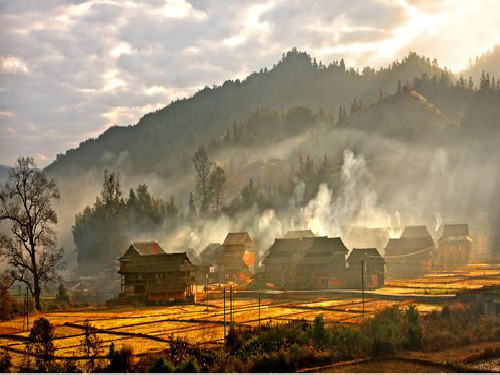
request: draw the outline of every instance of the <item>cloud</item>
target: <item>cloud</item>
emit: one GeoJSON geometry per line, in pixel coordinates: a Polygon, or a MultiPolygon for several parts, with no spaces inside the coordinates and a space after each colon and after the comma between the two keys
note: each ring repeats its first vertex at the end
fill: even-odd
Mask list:
{"type": "Polygon", "coordinates": [[[289,1],[171,0],[124,1],[108,0],[50,0],[37,2],[21,0],[17,1],[0,1],[0,129],[2,133],[0,153],[0,163],[12,164],[18,154],[44,155],[36,158],[40,165],[46,165],[58,154],[114,124],[126,125],[134,123],[146,112],[193,93],[204,86],[222,82],[230,78],[240,78],[265,66],[271,67],[284,52],[294,46],[307,51],[326,63],[341,57],[356,67],[385,65],[412,50],[433,57],[455,70],[464,67],[469,59],[500,42],[500,27],[495,16],[500,12],[500,3],[494,0],[479,0],[472,2],[465,0],[321,0],[313,2],[302,0],[289,1]]]}

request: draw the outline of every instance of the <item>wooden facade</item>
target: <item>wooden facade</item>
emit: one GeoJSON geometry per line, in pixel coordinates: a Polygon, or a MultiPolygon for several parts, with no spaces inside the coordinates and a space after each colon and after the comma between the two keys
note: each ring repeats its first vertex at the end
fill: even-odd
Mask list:
{"type": "Polygon", "coordinates": [[[353,249],[347,259],[347,285],[352,288],[362,288],[362,275],[364,278],[364,284],[365,288],[375,288],[383,286],[385,281],[385,261],[376,248],[366,248],[362,249],[353,249]]]}
{"type": "Polygon", "coordinates": [[[199,269],[190,260],[186,252],[172,253],[167,253],[155,242],[133,242],[119,259],[120,265],[119,273],[121,277],[121,297],[139,300],[148,303],[165,303],[177,301],[194,301],[194,292],[195,272],[199,269]]]}
{"type": "Polygon", "coordinates": [[[391,238],[388,243],[385,249],[384,258],[386,262],[386,276],[393,279],[403,279],[420,277],[429,272],[432,264],[431,255],[435,250],[435,242],[425,226],[406,226],[400,238],[391,238]]]}
{"type": "Polygon", "coordinates": [[[221,247],[218,262],[218,276],[219,282],[227,282],[244,283],[250,280],[250,278],[254,271],[254,245],[252,240],[247,232],[240,232],[236,233],[228,233],[221,247]]]}
{"type": "Polygon", "coordinates": [[[472,239],[469,236],[469,229],[467,224],[445,224],[443,227],[443,231],[442,235],[438,241],[438,246],[433,259],[433,268],[453,268],[470,264],[472,239]]]}
{"type": "Polygon", "coordinates": [[[345,258],[348,251],[340,238],[316,237],[303,237],[301,238],[290,238],[276,239],[274,243],[269,250],[264,262],[265,269],[263,277],[264,281],[280,287],[289,288],[309,289],[339,287],[343,285],[345,277],[345,258]]]}

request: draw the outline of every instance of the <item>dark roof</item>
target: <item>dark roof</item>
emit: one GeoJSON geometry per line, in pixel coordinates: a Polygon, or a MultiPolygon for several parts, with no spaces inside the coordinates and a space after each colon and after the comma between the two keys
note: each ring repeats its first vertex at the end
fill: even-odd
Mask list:
{"type": "Polygon", "coordinates": [[[186,253],[187,256],[191,262],[195,265],[201,265],[202,263],[200,258],[196,252],[191,248],[185,246],[183,247],[176,248],[170,250],[169,253],[186,253]]]}
{"type": "Polygon", "coordinates": [[[385,249],[384,257],[391,256],[395,256],[411,254],[412,253],[423,250],[429,250],[429,251],[435,247],[434,241],[430,235],[428,237],[404,238],[391,238],[388,243],[385,249]]]}
{"type": "Polygon", "coordinates": [[[376,248],[366,248],[362,249],[353,249],[347,259],[347,262],[352,262],[368,260],[369,261],[377,260],[380,261],[380,260],[385,262],[376,248]]]}
{"type": "Polygon", "coordinates": [[[156,255],[166,253],[164,249],[155,241],[149,242],[132,242],[123,255],[118,259],[121,260],[126,259],[134,253],[141,256],[156,255]]]}
{"type": "Polygon", "coordinates": [[[468,224],[444,224],[442,237],[453,236],[469,236],[469,231],[468,224]]]}
{"type": "MultiPolygon", "coordinates": [[[[298,252],[298,246],[302,243],[301,239],[297,238],[282,238],[284,239],[277,238],[269,250],[267,255],[265,259],[264,258],[264,263],[288,263],[293,262],[294,258],[298,252]]],[[[311,241],[307,241],[305,242],[311,243],[311,241]]]]}
{"type": "Polygon", "coordinates": [[[332,261],[337,259],[339,253],[341,253],[345,256],[349,251],[344,244],[340,237],[331,238],[325,237],[316,237],[311,239],[312,241],[311,245],[308,248],[301,263],[308,264],[313,264],[328,263],[332,261]]]}
{"type": "Polygon", "coordinates": [[[229,233],[226,237],[222,246],[239,245],[249,245],[253,242],[252,241],[248,233],[249,232],[232,232],[234,233],[229,233]]]}
{"type": "Polygon", "coordinates": [[[210,243],[199,255],[199,256],[201,260],[202,264],[210,264],[214,262],[217,262],[222,248],[220,243],[210,243]]]}
{"type": "Polygon", "coordinates": [[[187,264],[187,270],[196,270],[199,268],[193,265],[186,253],[182,252],[183,253],[165,253],[154,255],[148,255],[131,258],[127,263],[123,265],[119,272],[120,273],[164,273],[182,271],[186,271],[184,264],[187,264]]]}
{"type": "Polygon", "coordinates": [[[430,234],[427,229],[425,225],[420,225],[422,226],[406,226],[401,236],[401,238],[410,238],[423,237],[430,236],[430,234]]]}
{"type": "Polygon", "coordinates": [[[307,237],[316,237],[316,235],[310,230],[297,230],[295,231],[288,231],[284,237],[286,239],[291,239],[307,237]]]}

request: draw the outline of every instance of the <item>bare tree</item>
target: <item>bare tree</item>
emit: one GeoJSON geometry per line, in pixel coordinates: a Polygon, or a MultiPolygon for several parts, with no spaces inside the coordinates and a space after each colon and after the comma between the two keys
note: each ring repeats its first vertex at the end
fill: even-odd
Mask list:
{"type": "Polygon", "coordinates": [[[211,195],[215,210],[215,212],[219,212],[220,208],[222,207],[224,195],[224,191],[226,183],[226,179],[224,171],[220,166],[217,166],[210,176],[210,185],[211,195]]]}
{"type": "Polygon", "coordinates": [[[62,260],[63,249],[57,247],[57,237],[53,227],[57,222],[57,216],[55,211],[51,206],[52,201],[60,199],[59,191],[53,179],[48,180],[46,176],[37,169],[33,157],[19,157],[16,166],[10,171],[8,180],[0,194],[0,221],[11,221],[10,235],[0,233],[0,259],[5,260],[9,265],[9,274],[11,282],[20,282],[26,284],[31,294],[35,299],[36,308],[40,311],[40,296],[42,284],[59,280],[58,272],[65,265],[62,260]]]}
{"type": "Polygon", "coordinates": [[[196,193],[197,199],[201,202],[200,212],[203,216],[208,212],[211,200],[211,195],[209,178],[212,164],[209,160],[207,152],[203,144],[199,146],[198,151],[194,154],[193,159],[193,163],[197,174],[196,189],[196,193]]]}

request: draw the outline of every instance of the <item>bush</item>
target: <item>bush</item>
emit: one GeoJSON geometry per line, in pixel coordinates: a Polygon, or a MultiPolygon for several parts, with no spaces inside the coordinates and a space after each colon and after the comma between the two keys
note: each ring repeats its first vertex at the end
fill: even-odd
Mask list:
{"type": "Polygon", "coordinates": [[[53,341],[55,337],[54,331],[54,327],[46,318],[42,317],[36,320],[35,320],[29,335],[28,342],[28,352],[32,352],[35,357],[35,362],[39,371],[44,372],[48,370],[52,364],[54,359],[55,347],[53,341]]]}
{"type": "Polygon", "coordinates": [[[115,350],[114,343],[111,342],[108,355],[109,362],[109,366],[104,370],[107,372],[132,372],[133,368],[133,352],[132,348],[128,346],[124,346],[118,351],[115,350]]]}
{"type": "Polygon", "coordinates": [[[149,372],[156,373],[173,373],[175,370],[175,366],[171,361],[166,359],[164,356],[160,356],[149,369],[149,372]]]}
{"type": "Polygon", "coordinates": [[[11,360],[11,356],[8,350],[4,348],[0,353],[0,373],[8,373],[10,370],[12,364],[11,360]]]}
{"type": "Polygon", "coordinates": [[[367,341],[365,345],[368,345],[365,349],[368,354],[375,357],[378,356],[390,355],[395,353],[402,348],[405,338],[401,330],[401,321],[399,308],[390,308],[384,310],[379,313],[371,320],[362,326],[362,334],[367,341]]]}
{"type": "Polygon", "coordinates": [[[60,305],[65,306],[69,305],[70,301],[70,299],[67,293],[66,287],[61,282],[58,288],[58,292],[56,295],[56,299],[59,303],[60,305]]]}
{"type": "Polygon", "coordinates": [[[186,360],[179,364],[175,370],[175,372],[182,373],[198,373],[200,370],[197,361],[195,357],[191,356],[186,360]]]}

